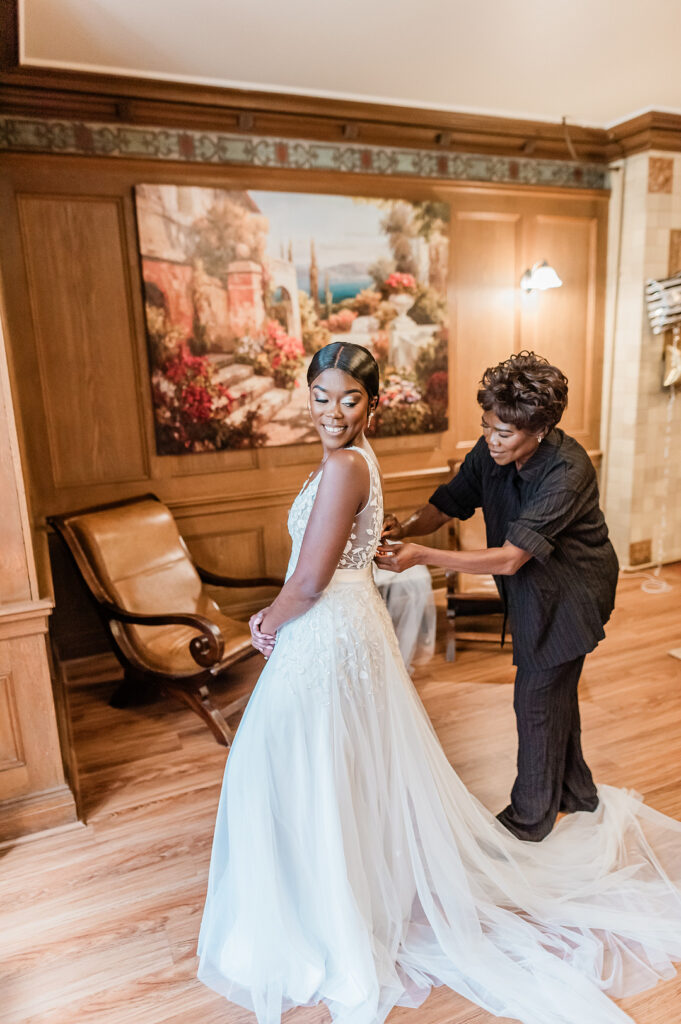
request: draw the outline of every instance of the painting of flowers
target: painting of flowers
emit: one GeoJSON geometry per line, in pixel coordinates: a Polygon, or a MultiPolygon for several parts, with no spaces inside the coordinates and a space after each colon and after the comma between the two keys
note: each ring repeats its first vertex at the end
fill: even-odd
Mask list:
{"type": "Polygon", "coordinates": [[[135,187],[135,195],[157,453],[178,454],[314,442],[318,438],[307,417],[306,372],[313,353],[331,341],[349,341],[368,347],[380,364],[382,384],[373,432],[377,437],[445,431],[447,424],[448,373],[446,319],[449,207],[443,202],[146,184],[135,187]]]}

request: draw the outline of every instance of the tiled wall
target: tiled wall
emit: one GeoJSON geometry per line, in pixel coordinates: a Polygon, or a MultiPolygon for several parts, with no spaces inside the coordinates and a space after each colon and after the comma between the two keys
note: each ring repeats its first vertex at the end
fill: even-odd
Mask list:
{"type": "Polygon", "coordinates": [[[662,386],[664,345],[671,337],[653,335],[648,325],[644,292],[647,278],[662,278],[681,269],[681,154],[646,153],[627,158],[613,169],[609,253],[608,284],[609,303],[604,381],[603,447],[606,454],[602,485],[603,502],[610,531],[622,565],[629,566],[648,561],[647,541],[653,562],[681,559],[681,388],[671,398],[669,389],[662,386]],[[665,435],[670,420],[671,444],[665,435]]]}

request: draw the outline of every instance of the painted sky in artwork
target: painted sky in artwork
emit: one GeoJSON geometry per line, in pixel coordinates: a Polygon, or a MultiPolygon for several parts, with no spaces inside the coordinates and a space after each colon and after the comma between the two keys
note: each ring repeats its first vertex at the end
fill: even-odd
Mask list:
{"type": "Polygon", "coordinates": [[[288,253],[289,241],[293,246],[293,260],[297,267],[308,270],[310,255],[310,240],[314,239],[320,276],[327,270],[349,264],[363,265],[364,269],[379,258],[391,259],[386,237],[380,228],[380,221],[387,211],[379,204],[346,196],[324,195],[249,190],[249,194],[269,222],[268,253],[271,257],[279,257],[283,246],[284,254],[288,253]]]}

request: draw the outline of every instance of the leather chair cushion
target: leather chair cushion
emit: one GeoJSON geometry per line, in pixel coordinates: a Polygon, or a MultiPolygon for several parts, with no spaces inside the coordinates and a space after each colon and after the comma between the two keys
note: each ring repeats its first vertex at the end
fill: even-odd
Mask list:
{"type": "Polygon", "coordinates": [[[129,611],[147,613],[196,611],[202,590],[201,581],[189,557],[174,520],[168,508],[160,502],[149,500],[83,515],[71,521],[71,525],[94,568],[101,585],[112,600],[129,611]]]}
{"type": "MultiPolygon", "coordinates": [[[[225,642],[224,664],[229,663],[251,646],[248,625],[225,616],[205,591],[169,509],[159,501],[147,500],[85,514],[70,522],[107,596],[118,605],[128,611],[148,614],[177,613],[195,613],[207,617],[221,628],[225,642]]],[[[188,625],[144,626],[120,624],[114,628],[117,636],[128,644],[147,667],[168,674],[197,674],[201,669],[189,652],[189,641],[199,634],[188,625]]]]}

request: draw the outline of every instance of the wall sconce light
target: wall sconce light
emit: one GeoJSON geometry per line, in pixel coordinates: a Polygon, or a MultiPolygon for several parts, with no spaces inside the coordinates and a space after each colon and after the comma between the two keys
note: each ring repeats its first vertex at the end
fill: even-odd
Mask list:
{"type": "Polygon", "coordinates": [[[562,281],[557,274],[554,268],[545,260],[536,263],[521,276],[520,287],[527,292],[534,290],[545,290],[562,286],[562,281]]]}

